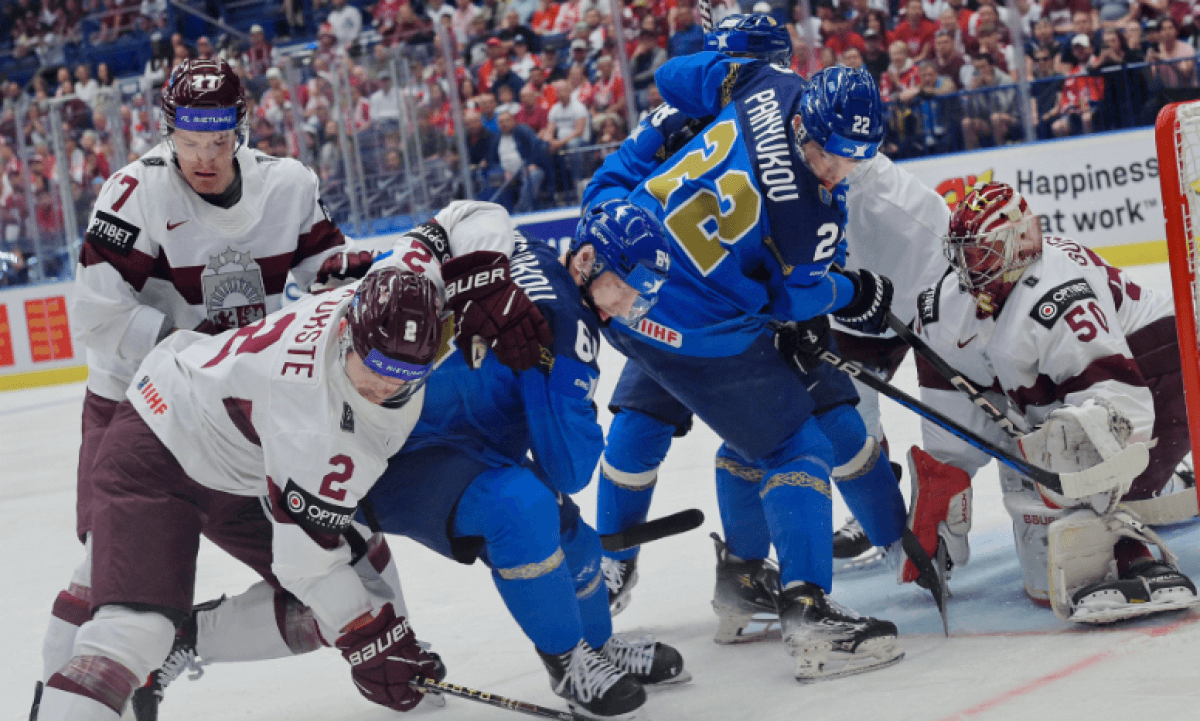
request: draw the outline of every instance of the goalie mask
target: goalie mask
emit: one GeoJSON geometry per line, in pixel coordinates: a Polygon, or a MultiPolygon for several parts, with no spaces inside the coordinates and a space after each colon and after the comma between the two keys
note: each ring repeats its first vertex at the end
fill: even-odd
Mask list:
{"type": "Polygon", "coordinates": [[[378,375],[401,383],[395,393],[382,402],[383,407],[397,408],[405,404],[426,382],[441,343],[440,301],[437,287],[427,277],[392,267],[370,272],[361,282],[348,309],[343,330],[343,350],[353,348],[367,369],[378,375]]]}
{"type": "Polygon", "coordinates": [[[1042,239],[1040,219],[1031,212],[1025,199],[1012,187],[1004,183],[992,182],[976,188],[961,201],[952,214],[948,232],[944,239],[944,254],[959,277],[960,287],[974,296],[977,304],[977,316],[985,318],[999,309],[1026,268],[1042,255],[1042,239]]]}

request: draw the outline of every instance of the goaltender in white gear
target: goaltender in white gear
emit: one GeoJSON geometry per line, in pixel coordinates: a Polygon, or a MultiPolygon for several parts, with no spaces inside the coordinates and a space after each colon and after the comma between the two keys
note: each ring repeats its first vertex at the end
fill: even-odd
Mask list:
{"type": "MultiPolygon", "coordinates": [[[[1186,606],[1196,601],[1195,587],[1175,566],[1174,557],[1122,502],[1160,502],[1172,484],[1173,470],[1188,450],[1171,297],[1141,287],[1088,249],[1064,238],[1042,238],[1040,221],[1013,187],[991,182],[968,195],[952,215],[945,249],[958,277],[948,276],[919,296],[916,332],[952,367],[1028,428],[1038,429],[1022,438],[1018,448],[1030,462],[1058,473],[1091,468],[1132,443],[1155,443],[1148,469],[1119,488],[1079,501],[1063,498],[1002,466],[1001,479],[1028,595],[1074,621],[1105,622],[1186,606]],[[1148,545],[1162,548],[1162,560],[1154,559],[1148,545]]],[[[925,451],[914,449],[910,457],[915,493],[909,523],[932,555],[940,532],[955,564],[966,563],[970,518],[970,477],[991,458],[929,421],[922,422],[925,451]]],[[[969,399],[918,357],[922,400],[998,446],[1016,445],[969,399]]],[[[912,580],[911,564],[906,564],[901,580],[912,580]]]]}

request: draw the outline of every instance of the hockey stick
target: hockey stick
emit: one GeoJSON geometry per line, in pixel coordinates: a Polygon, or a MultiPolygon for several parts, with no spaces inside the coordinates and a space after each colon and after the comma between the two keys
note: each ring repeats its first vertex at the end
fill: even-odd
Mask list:
{"type": "Polygon", "coordinates": [[[989,418],[995,422],[1012,438],[1018,438],[1023,434],[1009,418],[992,403],[955,369],[951,366],[901,320],[889,311],[886,317],[887,325],[903,340],[928,362],[949,382],[957,389],[969,397],[989,418]]]}
{"type": "Polygon", "coordinates": [[[512,699],[492,693],[452,684],[424,677],[413,680],[410,684],[415,689],[428,692],[445,694],[467,699],[506,710],[514,711],[532,716],[559,721],[584,721],[586,717],[567,711],[559,711],[512,699]]]}
{"type": "Polygon", "coordinates": [[[700,526],[704,521],[704,514],[698,509],[689,509],[633,526],[616,533],[599,536],[605,551],[622,551],[652,541],[690,531],[700,526]]]}
{"type": "MultiPolygon", "coordinates": [[[[1073,498],[1108,490],[1141,473],[1149,463],[1148,445],[1141,443],[1131,445],[1112,458],[1084,471],[1058,475],[1065,488],[1071,489],[1068,477],[1076,477],[1095,490],[1076,495],[1071,492],[1059,490],[1010,463],[1005,462],[1019,472],[1029,476],[1042,485],[1073,498]]],[[[970,398],[989,418],[995,422],[1013,439],[1023,436],[1023,429],[1017,428],[1010,418],[996,407],[958,371],[951,366],[902,321],[889,311],[885,321],[896,333],[939,372],[951,384],[970,398]]]]}
{"type": "Polygon", "coordinates": [[[701,17],[701,23],[702,29],[705,34],[709,33],[713,30],[713,26],[711,6],[711,0],[698,0],[698,7],[701,17]]]}
{"type": "Polygon", "coordinates": [[[1144,444],[1133,444],[1099,465],[1078,472],[1054,473],[1032,465],[1022,459],[1016,457],[977,435],[970,430],[866,370],[859,363],[848,361],[827,349],[818,354],[819,359],[943,428],[976,448],[1049,489],[1072,498],[1080,498],[1107,490],[1139,474],[1149,465],[1149,452],[1144,444]]]}
{"type": "Polygon", "coordinates": [[[939,542],[936,566],[911,529],[905,528],[902,538],[902,548],[918,572],[917,584],[931,592],[939,611],[943,626],[944,635],[949,638],[948,623],[948,609],[947,604],[949,593],[945,575],[945,545],[939,542]]]}

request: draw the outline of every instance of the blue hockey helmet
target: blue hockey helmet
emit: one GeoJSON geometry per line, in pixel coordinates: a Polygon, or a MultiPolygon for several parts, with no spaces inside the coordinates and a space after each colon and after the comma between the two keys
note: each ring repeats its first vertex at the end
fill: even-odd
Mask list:
{"type": "Polygon", "coordinates": [[[827,153],[856,160],[864,160],[874,157],[883,138],[885,128],[882,115],[882,101],[874,79],[865,69],[833,66],[819,71],[812,76],[801,99],[799,115],[792,118],[797,147],[801,148],[806,140],[815,140],[827,153]]]}
{"type": "Polygon", "coordinates": [[[736,57],[752,57],[786,68],[791,66],[793,52],[791,38],[785,27],[768,14],[735,14],[724,17],[712,31],[705,34],[704,49],[736,57]]]}
{"type": "Polygon", "coordinates": [[[570,246],[571,257],[588,244],[594,248],[596,257],[591,271],[583,286],[585,299],[595,309],[590,293],[591,282],[606,272],[613,272],[640,295],[628,314],[614,319],[628,325],[634,325],[646,315],[656,302],[659,289],[666,280],[670,265],[670,259],[665,230],[660,222],[648,211],[623,199],[611,199],[588,208],[578,224],[570,246]]]}

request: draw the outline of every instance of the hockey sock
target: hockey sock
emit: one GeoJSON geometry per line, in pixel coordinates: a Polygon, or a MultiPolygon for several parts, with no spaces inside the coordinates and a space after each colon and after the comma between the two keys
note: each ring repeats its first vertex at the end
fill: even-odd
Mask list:
{"type": "Polygon", "coordinates": [[[902,537],[907,517],[904,499],[888,458],[874,438],[866,434],[866,429],[859,414],[850,406],[840,405],[817,417],[821,430],[833,444],[835,466],[831,474],[847,506],[861,525],[873,545],[887,547],[902,537]]]}
{"type": "Polygon", "coordinates": [[[312,611],[291,595],[276,591],[265,582],[258,582],[243,593],[215,604],[205,604],[194,611],[196,627],[196,653],[206,662],[234,662],[273,659],[298,655],[319,649],[324,645],[312,611]]]}
{"type": "Polygon", "coordinates": [[[552,654],[562,653],[574,647],[583,636],[583,627],[573,579],[560,543],[560,518],[559,505],[553,493],[531,472],[521,467],[486,470],[476,478],[461,496],[454,520],[455,535],[483,537],[485,543],[484,558],[492,568],[494,581],[513,618],[540,651],[552,654]]]}
{"type": "Polygon", "coordinates": [[[601,648],[612,634],[612,622],[604,576],[601,570],[601,546],[598,533],[575,515],[575,522],[563,529],[561,540],[568,567],[573,578],[585,640],[594,648],[601,648]]]}
{"type": "MultiPolygon", "coordinates": [[[[623,410],[614,416],[606,440],[606,449],[600,463],[601,472],[597,488],[597,531],[603,534],[615,533],[646,520],[651,502],[658,469],[667,453],[675,430],[674,426],[637,411],[623,410]]],[[[637,555],[638,548],[615,552],[606,552],[608,556],[622,560],[627,560],[637,555]]]]}
{"type": "Polygon", "coordinates": [[[829,480],[829,467],[833,454],[832,446],[811,417],[790,439],[762,463],[768,464],[760,492],[763,509],[779,559],[781,584],[785,586],[794,581],[806,581],[819,585],[828,592],[832,583],[832,493],[829,480]],[[791,459],[781,464],[775,459],[783,454],[791,459]]]}
{"type": "Polygon", "coordinates": [[[81,626],[91,618],[90,598],[92,593],[90,588],[72,583],[67,590],[61,591],[53,604],[51,616],[43,643],[43,682],[65,665],[72,656],[77,632],[81,626]]]}
{"type": "Polygon", "coordinates": [[[745,560],[760,560],[768,557],[771,543],[771,534],[763,508],[763,502],[759,495],[762,485],[763,471],[752,466],[726,445],[721,446],[715,460],[717,497],[726,544],[731,554],[745,560]]]}

